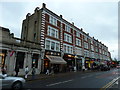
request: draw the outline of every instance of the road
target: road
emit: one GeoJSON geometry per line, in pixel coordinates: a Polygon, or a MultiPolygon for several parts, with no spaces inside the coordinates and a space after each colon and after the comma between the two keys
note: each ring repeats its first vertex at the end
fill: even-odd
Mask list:
{"type": "Polygon", "coordinates": [[[29,90],[33,88],[33,89],[38,88],[96,88],[100,89],[104,87],[104,89],[106,85],[114,79],[118,77],[119,76],[118,69],[112,69],[109,71],[103,71],[91,72],[87,73],[75,72],[71,74],[64,75],[57,77],[53,77],[45,79],[32,81],[28,81],[26,84],[25,88],[29,89],[29,90]]]}

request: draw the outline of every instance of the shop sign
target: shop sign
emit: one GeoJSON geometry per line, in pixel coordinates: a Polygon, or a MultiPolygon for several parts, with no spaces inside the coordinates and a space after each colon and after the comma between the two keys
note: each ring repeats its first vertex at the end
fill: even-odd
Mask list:
{"type": "Polygon", "coordinates": [[[90,63],[93,63],[95,61],[90,61],[90,63]]]}
{"type": "Polygon", "coordinates": [[[33,64],[35,64],[36,59],[33,59],[33,64]]]}
{"type": "Polygon", "coordinates": [[[70,60],[72,59],[67,59],[70,60]]]}

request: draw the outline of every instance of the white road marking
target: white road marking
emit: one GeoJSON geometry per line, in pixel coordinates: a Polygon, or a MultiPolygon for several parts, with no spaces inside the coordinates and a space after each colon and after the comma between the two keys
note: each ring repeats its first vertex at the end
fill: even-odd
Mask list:
{"type": "Polygon", "coordinates": [[[92,77],[94,75],[90,75],[87,77],[92,77]]]}
{"type": "Polygon", "coordinates": [[[118,84],[118,81],[116,81],[115,84],[118,84]]]}
{"type": "Polygon", "coordinates": [[[72,79],[70,80],[69,80],[61,82],[50,84],[45,86],[51,86],[60,84],[65,83],[72,81],[74,80],[72,79]]]}
{"type": "Polygon", "coordinates": [[[82,79],[86,78],[86,76],[80,78],[82,78],[82,79]]]}
{"type": "Polygon", "coordinates": [[[89,76],[85,76],[81,77],[82,79],[94,76],[92,75],[87,75],[89,76]]]}

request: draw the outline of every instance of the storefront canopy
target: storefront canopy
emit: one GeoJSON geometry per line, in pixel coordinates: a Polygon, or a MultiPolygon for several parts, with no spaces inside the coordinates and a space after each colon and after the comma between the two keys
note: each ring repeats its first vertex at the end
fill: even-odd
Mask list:
{"type": "Polygon", "coordinates": [[[67,62],[63,59],[61,58],[63,57],[56,56],[46,55],[46,56],[50,61],[51,64],[66,64],[67,62]]]}
{"type": "Polygon", "coordinates": [[[97,61],[93,61],[95,62],[94,63],[99,64],[101,63],[97,61]]]}

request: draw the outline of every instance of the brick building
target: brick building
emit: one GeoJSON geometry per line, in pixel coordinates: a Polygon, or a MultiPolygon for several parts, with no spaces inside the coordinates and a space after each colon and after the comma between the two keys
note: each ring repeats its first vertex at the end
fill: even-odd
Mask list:
{"type": "Polygon", "coordinates": [[[22,26],[21,39],[26,40],[33,42],[40,43],[41,50],[40,52],[41,58],[40,58],[42,63],[41,66],[43,72],[48,68],[53,66],[56,67],[56,72],[58,72],[67,71],[65,70],[69,67],[77,66],[77,70],[80,70],[83,64],[88,69],[92,67],[93,62],[99,63],[105,61],[109,61],[110,59],[110,55],[108,49],[109,48],[97,40],[93,37],[89,36],[89,33],[85,33],[82,28],[78,28],[73,24],[75,23],[71,23],[64,19],[63,19],[62,15],[59,16],[50,10],[46,8],[46,4],[43,3],[41,10],[38,6],[36,9],[35,9],[33,14],[28,13],[25,20],[23,20],[22,26]]]}

